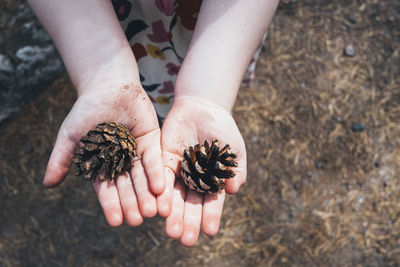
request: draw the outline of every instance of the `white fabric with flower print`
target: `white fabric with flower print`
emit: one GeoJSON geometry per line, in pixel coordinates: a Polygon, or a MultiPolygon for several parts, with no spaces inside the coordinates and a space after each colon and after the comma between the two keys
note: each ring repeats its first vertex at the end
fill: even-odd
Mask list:
{"type": "MultiPolygon", "coordinates": [[[[201,0],[187,0],[183,1],[175,0],[112,0],[113,5],[118,18],[128,40],[129,41],[138,64],[142,85],[148,94],[157,112],[160,122],[163,121],[172,105],[173,97],[173,89],[179,69],[191,40],[201,5],[201,0]]],[[[260,50],[259,48],[250,64],[249,69],[243,80],[243,84],[249,84],[253,78],[256,60],[260,50]]]]}

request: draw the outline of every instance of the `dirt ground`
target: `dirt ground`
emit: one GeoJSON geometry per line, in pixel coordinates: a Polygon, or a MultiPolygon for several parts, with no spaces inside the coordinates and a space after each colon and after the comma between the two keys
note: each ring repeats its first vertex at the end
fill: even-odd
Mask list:
{"type": "Polygon", "coordinates": [[[207,266],[400,266],[400,103],[400,1],[361,0],[351,1],[306,0],[302,1],[281,1],[262,52],[253,87],[241,89],[234,111],[234,116],[245,139],[248,153],[248,182],[237,194],[227,197],[219,234],[212,239],[202,234],[195,248],[185,248],[176,240],[169,239],[164,232],[164,221],[158,217],[147,220],[138,228],[125,227],[112,228],[107,225],[91,184],[69,174],[62,186],[49,190],[41,187],[41,180],[59,127],[77,97],[67,77],[61,78],[26,106],[19,115],[0,126],[0,266],[207,266]],[[346,56],[342,50],[350,44],[356,54],[352,57],[346,56]]]}

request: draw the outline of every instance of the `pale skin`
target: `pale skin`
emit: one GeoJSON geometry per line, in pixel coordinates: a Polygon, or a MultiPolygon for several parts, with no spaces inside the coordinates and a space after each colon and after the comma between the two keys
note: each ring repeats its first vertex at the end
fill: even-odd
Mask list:
{"type": "Polygon", "coordinates": [[[110,1],[106,0],[52,0],[29,0],[30,4],[55,43],[63,59],[72,81],[78,92],[78,98],[71,111],[61,126],[47,168],[43,183],[47,187],[55,186],[61,182],[70,167],[74,148],[79,143],[79,139],[98,123],[106,121],[117,121],[127,125],[137,139],[139,159],[131,171],[120,176],[116,182],[95,182],[94,187],[108,223],[112,226],[120,226],[123,221],[132,226],[140,225],[144,218],[155,216],[157,212],[166,219],[166,234],[172,238],[179,238],[183,245],[192,246],[197,242],[201,227],[205,234],[212,236],[218,232],[226,192],[231,194],[237,192],[246,179],[246,152],[243,139],[230,112],[233,106],[242,77],[254,52],[267,28],[278,4],[277,0],[252,1],[242,0],[204,0],[201,9],[192,41],[177,78],[174,103],[160,131],[153,106],[140,84],[137,63],[115,15],[110,1]],[[222,146],[227,142],[238,156],[239,167],[235,169],[236,177],[227,181],[226,190],[214,195],[203,195],[186,189],[179,176],[179,165],[184,147],[206,140],[219,139],[222,146]]]}

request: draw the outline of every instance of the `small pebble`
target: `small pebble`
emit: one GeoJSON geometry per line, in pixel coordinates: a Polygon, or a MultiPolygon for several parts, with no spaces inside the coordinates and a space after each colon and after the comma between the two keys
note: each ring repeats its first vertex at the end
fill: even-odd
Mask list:
{"type": "Polygon", "coordinates": [[[361,131],[365,130],[366,126],[362,123],[358,122],[354,122],[351,127],[352,131],[355,132],[363,132],[361,131]]]}
{"type": "Polygon", "coordinates": [[[348,57],[354,57],[355,55],[355,50],[353,46],[351,45],[347,45],[344,50],[344,55],[348,57]]]}
{"type": "Polygon", "coordinates": [[[315,164],[315,167],[318,169],[325,169],[328,163],[327,159],[323,158],[321,158],[317,160],[315,164]]]}

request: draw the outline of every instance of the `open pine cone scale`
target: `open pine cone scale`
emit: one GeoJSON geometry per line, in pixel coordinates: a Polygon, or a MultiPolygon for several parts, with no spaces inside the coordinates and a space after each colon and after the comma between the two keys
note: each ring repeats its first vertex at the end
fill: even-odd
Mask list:
{"type": "Polygon", "coordinates": [[[185,150],[183,154],[184,158],[181,164],[181,174],[187,186],[191,189],[202,193],[206,192],[211,193],[216,193],[221,189],[225,189],[225,179],[229,179],[235,176],[235,173],[227,167],[237,167],[237,162],[235,162],[236,155],[230,152],[230,147],[227,143],[220,151],[217,140],[212,141],[211,145],[205,140],[202,145],[198,144],[185,150]]]}

